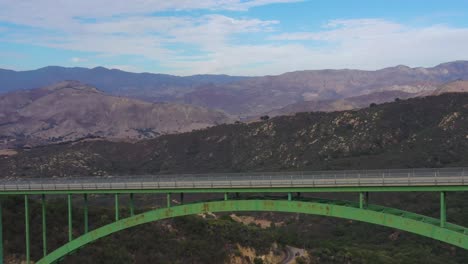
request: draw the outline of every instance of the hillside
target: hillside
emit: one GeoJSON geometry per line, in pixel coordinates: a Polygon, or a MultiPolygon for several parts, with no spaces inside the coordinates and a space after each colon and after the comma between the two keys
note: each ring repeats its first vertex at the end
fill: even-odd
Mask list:
{"type": "MultiPolygon", "coordinates": [[[[15,155],[0,157],[0,176],[52,176],[196,172],[385,168],[460,166],[468,166],[468,93],[448,93],[443,95],[408,99],[353,111],[326,113],[302,113],[292,116],[282,116],[258,123],[222,125],[188,133],[164,136],[139,142],[79,141],[21,150],[15,155]]],[[[442,263],[465,263],[466,251],[429,239],[396,230],[358,222],[324,217],[294,214],[247,213],[251,217],[282,223],[265,228],[253,225],[244,226],[225,215],[218,215],[216,219],[197,217],[182,217],[145,225],[107,237],[66,258],[67,263],[204,263],[229,263],[232,258],[241,256],[236,245],[246,247],[260,255],[275,251],[272,245],[277,244],[280,250],[287,245],[306,248],[311,255],[312,263],[442,263]]],[[[403,209],[438,218],[438,193],[409,193],[371,193],[372,203],[403,209]]],[[[24,240],[8,239],[22,237],[24,226],[11,224],[25,219],[19,198],[5,200],[4,205],[5,226],[12,226],[4,232],[6,252],[19,263],[24,257],[24,240]]],[[[66,204],[63,199],[49,200],[48,205],[53,235],[48,236],[51,249],[66,241],[66,232],[61,232],[60,227],[66,226],[66,204]]],[[[449,221],[463,224],[467,220],[466,193],[454,192],[449,201],[449,221]]],[[[112,206],[113,198],[109,197],[107,210],[102,207],[103,196],[98,204],[90,206],[93,225],[99,226],[113,218],[112,206]]],[[[152,208],[158,203],[165,203],[161,196],[153,195],[145,204],[144,196],[138,196],[138,210],[144,210],[146,205],[152,208]]],[[[345,194],[313,194],[314,196],[348,200],[358,199],[355,193],[345,194]]],[[[40,235],[32,236],[32,254],[37,260],[41,255],[40,235]]],[[[32,229],[40,233],[40,214],[33,214],[32,229]]],[[[40,204],[32,199],[31,210],[40,210],[40,204]]],[[[74,232],[82,233],[82,225],[76,224],[74,232]]],[[[77,207],[74,211],[79,218],[83,213],[77,207]]],[[[128,208],[122,208],[122,214],[128,215],[128,208]]],[[[241,263],[253,263],[252,257],[241,263]]]]}
{"type": "Polygon", "coordinates": [[[348,69],[338,70],[311,70],[286,73],[276,76],[257,77],[233,83],[221,85],[214,84],[202,86],[183,95],[184,102],[211,108],[219,108],[229,113],[244,116],[255,116],[299,102],[308,101],[333,100],[373,93],[393,90],[411,93],[417,93],[434,90],[440,85],[458,79],[468,79],[468,61],[458,61],[443,64],[430,68],[412,68],[405,66],[398,66],[374,71],[352,70],[348,69]]]}
{"type": "Polygon", "coordinates": [[[132,143],[98,141],[69,143],[20,151],[18,154],[0,160],[0,169],[6,175],[24,175],[31,176],[164,173],[232,171],[347,169],[458,166],[468,166],[468,94],[457,94],[452,93],[434,96],[397,101],[359,110],[327,113],[303,113],[292,116],[280,116],[261,123],[220,125],[208,129],[175,135],[165,135],[155,139],[132,143]]]}
{"type": "Polygon", "coordinates": [[[376,92],[368,94],[340,99],[331,100],[304,101],[292,104],[279,109],[266,113],[269,117],[274,116],[292,114],[300,112],[312,112],[317,111],[328,112],[348,110],[363,108],[368,107],[371,103],[379,104],[393,101],[396,99],[407,99],[418,95],[414,93],[408,93],[396,90],[390,90],[388,91],[376,92]]]}
{"type": "Polygon", "coordinates": [[[443,85],[437,88],[432,94],[433,95],[439,95],[445,93],[464,93],[468,92],[468,81],[462,80],[456,80],[458,81],[451,82],[443,85]]]}
{"type": "Polygon", "coordinates": [[[122,139],[134,139],[153,138],[162,134],[189,131],[231,121],[229,117],[220,112],[205,109],[200,107],[170,103],[163,103],[155,104],[134,99],[107,95],[93,87],[74,81],[66,81],[54,85],[32,90],[23,90],[7,94],[0,97],[0,134],[2,143],[0,147],[4,148],[13,146],[20,147],[24,145],[39,145],[48,143],[74,140],[86,137],[100,137],[122,139]]]}

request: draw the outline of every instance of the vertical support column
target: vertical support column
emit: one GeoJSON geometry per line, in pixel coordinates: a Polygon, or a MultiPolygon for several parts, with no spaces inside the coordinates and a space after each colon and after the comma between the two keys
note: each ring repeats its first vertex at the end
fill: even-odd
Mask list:
{"type": "Polygon", "coordinates": [[[45,194],[42,194],[41,200],[42,212],[42,236],[43,252],[43,256],[46,256],[47,254],[47,239],[46,232],[47,228],[46,223],[46,201],[45,194]]]}
{"type": "Polygon", "coordinates": [[[167,208],[170,208],[171,206],[171,194],[169,193],[167,193],[167,208]]]}
{"type": "Polygon", "coordinates": [[[0,199],[0,264],[3,264],[3,224],[2,217],[3,219],[2,212],[2,202],[0,199]]]}
{"type": "Polygon", "coordinates": [[[184,193],[180,193],[180,203],[183,204],[184,204],[184,193]]]}
{"type": "Polygon", "coordinates": [[[224,194],[224,201],[227,201],[228,199],[228,194],[226,191],[224,194]]]}
{"type": "Polygon", "coordinates": [[[288,193],[288,201],[291,201],[292,199],[292,194],[290,193],[288,193]]]}
{"type": "Polygon", "coordinates": [[[361,192],[359,194],[359,208],[362,209],[364,208],[364,194],[365,193],[361,192]]]}
{"type": "Polygon", "coordinates": [[[118,221],[119,219],[119,198],[117,192],[115,195],[115,221],[118,221]]]}
{"type": "Polygon", "coordinates": [[[25,234],[26,252],[26,264],[29,264],[30,262],[30,237],[29,219],[30,221],[29,212],[29,206],[28,195],[25,195],[24,197],[25,211],[25,234]]]}
{"type": "Polygon", "coordinates": [[[83,199],[84,197],[84,232],[85,234],[88,233],[89,229],[88,218],[88,194],[85,193],[83,199]]]}
{"type": "Polygon", "coordinates": [[[359,195],[359,208],[362,209],[367,208],[368,202],[369,193],[367,192],[360,192],[359,195]]]}
{"type": "Polygon", "coordinates": [[[440,225],[441,227],[445,227],[446,223],[446,193],[444,192],[440,192],[440,225]]]}
{"type": "Polygon", "coordinates": [[[134,216],[134,194],[132,193],[130,193],[130,216],[134,216]]]}
{"type": "Polygon", "coordinates": [[[69,194],[67,195],[68,213],[68,231],[69,241],[72,241],[73,237],[72,230],[72,199],[71,194],[69,194]]]}

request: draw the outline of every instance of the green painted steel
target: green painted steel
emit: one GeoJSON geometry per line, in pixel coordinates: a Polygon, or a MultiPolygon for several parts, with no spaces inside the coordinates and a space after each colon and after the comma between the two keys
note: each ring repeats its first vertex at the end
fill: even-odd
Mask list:
{"type": "Polygon", "coordinates": [[[166,194],[167,204],[167,208],[170,208],[171,206],[171,194],[169,193],[166,194]]]}
{"type": "Polygon", "coordinates": [[[43,255],[46,256],[47,254],[47,242],[46,229],[47,231],[46,224],[46,199],[44,193],[41,197],[42,216],[42,237],[43,251],[43,255]]]}
{"type": "Polygon", "coordinates": [[[446,223],[446,194],[445,192],[441,192],[440,195],[440,225],[441,227],[445,227],[446,223]]]}
{"type": "Polygon", "coordinates": [[[226,191],[224,194],[224,200],[227,201],[228,199],[228,194],[226,191]]]}
{"type": "Polygon", "coordinates": [[[134,194],[132,193],[130,193],[130,216],[134,216],[134,194]]]}
{"type": "Polygon", "coordinates": [[[0,264],[3,264],[3,226],[2,205],[2,200],[0,200],[0,264]]]}
{"type": "Polygon", "coordinates": [[[29,204],[28,195],[25,195],[24,197],[25,211],[25,234],[26,252],[26,264],[29,264],[30,262],[30,227],[29,220],[30,222],[29,209],[29,204]]]}
{"type": "Polygon", "coordinates": [[[128,194],[132,193],[139,194],[145,194],[158,193],[162,194],[167,193],[226,193],[278,193],[299,192],[306,193],[341,192],[417,192],[439,192],[443,191],[447,192],[454,191],[468,191],[468,185],[444,185],[432,186],[429,185],[425,186],[367,186],[333,187],[288,187],[266,188],[191,188],[183,189],[185,188],[149,189],[126,189],[104,190],[97,189],[87,190],[30,190],[18,191],[0,190],[0,196],[34,194],[38,195],[45,194],[116,194],[128,194]]]}
{"type": "Polygon", "coordinates": [[[445,228],[440,227],[440,220],[395,209],[372,205],[368,205],[367,209],[360,209],[358,204],[349,202],[324,200],[304,201],[267,200],[257,199],[254,200],[236,200],[205,202],[175,206],[150,211],[117,221],[92,231],[77,238],[62,246],[37,262],[39,264],[53,263],[74,251],[96,240],[116,232],[132,227],[158,220],[188,215],[211,212],[250,211],[268,211],[294,213],[301,213],[342,218],[370,223],[398,229],[445,242],[468,250],[468,236],[466,228],[452,224],[446,223],[445,228]]]}
{"type": "Polygon", "coordinates": [[[359,194],[359,208],[362,209],[364,208],[364,194],[365,193],[361,192],[359,194]]]}
{"type": "Polygon", "coordinates": [[[360,192],[359,195],[359,208],[363,209],[367,207],[368,202],[368,198],[369,194],[368,192],[360,192]]]}
{"type": "Polygon", "coordinates": [[[291,201],[292,199],[292,195],[289,191],[288,196],[288,201],[291,201]]]}
{"type": "Polygon", "coordinates": [[[72,201],[71,194],[68,194],[67,197],[68,203],[67,201],[68,209],[68,233],[69,241],[71,241],[73,240],[72,221],[72,201]]]}
{"type": "Polygon", "coordinates": [[[115,221],[118,221],[119,219],[119,198],[118,194],[115,194],[115,221]]]}
{"type": "Polygon", "coordinates": [[[88,233],[89,229],[88,216],[88,194],[84,194],[84,225],[84,233],[88,233]]]}

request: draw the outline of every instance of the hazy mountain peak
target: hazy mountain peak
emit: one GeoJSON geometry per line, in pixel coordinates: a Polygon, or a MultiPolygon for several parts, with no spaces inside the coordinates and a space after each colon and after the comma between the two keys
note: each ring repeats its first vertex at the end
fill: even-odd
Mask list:
{"type": "Polygon", "coordinates": [[[103,93],[96,88],[78,81],[74,80],[66,80],[46,87],[40,88],[43,90],[53,92],[51,91],[56,91],[64,89],[72,89],[82,91],[97,93],[103,93]]]}
{"type": "Polygon", "coordinates": [[[157,104],[129,98],[108,95],[91,86],[75,81],[68,81],[61,82],[42,88],[10,93],[0,97],[0,124],[0,133],[4,139],[0,144],[0,148],[28,145],[39,145],[48,143],[75,140],[88,137],[98,137],[120,139],[134,139],[153,138],[163,134],[191,131],[191,130],[205,128],[216,124],[230,122],[230,117],[220,111],[210,110],[200,107],[173,103],[157,104]]]}

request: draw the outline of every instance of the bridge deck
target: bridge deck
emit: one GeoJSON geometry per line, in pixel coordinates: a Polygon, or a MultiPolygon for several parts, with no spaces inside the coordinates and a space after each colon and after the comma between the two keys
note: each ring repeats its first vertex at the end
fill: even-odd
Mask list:
{"type": "Polygon", "coordinates": [[[154,175],[118,176],[72,177],[32,178],[19,178],[5,177],[0,182],[0,192],[25,191],[68,191],[105,190],[141,190],[214,189],[249,188],[253,189],[270,188],[319,188],[342,187],[358,187],[425,186],[468,186],[468,168],[444,168],[442,169],[403,169],[381,170],[361,170],[290,172],[234,173],[154,175]]]}

